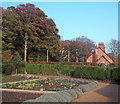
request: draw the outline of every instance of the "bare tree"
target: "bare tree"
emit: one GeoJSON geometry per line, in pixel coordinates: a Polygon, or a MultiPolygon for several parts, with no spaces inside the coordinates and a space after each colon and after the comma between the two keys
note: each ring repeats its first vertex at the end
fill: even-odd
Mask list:
{"type": "Polygon", "coordinates": [[[119,44],[118,40],[112,39],[106,44],[106,46],[108,53],[111,57],[112,58],[113,58],[115,62],[119,62],[118,61],[119,49],[118,51],[119,47],[118,48],[119,44]]]}

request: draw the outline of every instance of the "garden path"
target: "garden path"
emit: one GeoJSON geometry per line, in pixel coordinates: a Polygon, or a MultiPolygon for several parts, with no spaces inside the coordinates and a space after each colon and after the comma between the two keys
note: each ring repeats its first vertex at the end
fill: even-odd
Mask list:
{"type": "Polygon", "coordinates": [[[101,84],[92,90],[83,94],[84,95],[79,98],[74,100],[73,102],[120,102],[120,96],[117,95],[120,94],[120,88],[119,90],[120,86],[120,85],[107,83],[99,83],[101,84]]]}

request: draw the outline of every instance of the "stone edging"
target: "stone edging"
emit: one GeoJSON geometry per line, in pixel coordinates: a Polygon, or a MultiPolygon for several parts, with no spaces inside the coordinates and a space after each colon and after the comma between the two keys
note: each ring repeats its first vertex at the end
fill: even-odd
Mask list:
{"type": "Polygon", "coordinates": [[[40,91],[30,90],[26,90],[14,89],[9,89],[3,88],[5,89],[1,88],[0,87],[0,91],[4,91],[17,92],[21,92],[25,93],[23,92],[28,93],[39,93],[43,94],[48,93],[57,93],[54,91],[40,91]]]}

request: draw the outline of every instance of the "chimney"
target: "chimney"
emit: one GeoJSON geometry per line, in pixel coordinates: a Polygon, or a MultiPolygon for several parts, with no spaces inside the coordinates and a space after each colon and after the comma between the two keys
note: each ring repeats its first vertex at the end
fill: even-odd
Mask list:
{"type": "Polygon", "coordinates": [[[100,42],[98,45],[99,49],[100,47],[105,53],[105,46],[103,42],[100,42]]]}
{"type": "Polygon", "coordinates": [[[97,50],[97,46],[96,44],[96,48],[97,50]]]}

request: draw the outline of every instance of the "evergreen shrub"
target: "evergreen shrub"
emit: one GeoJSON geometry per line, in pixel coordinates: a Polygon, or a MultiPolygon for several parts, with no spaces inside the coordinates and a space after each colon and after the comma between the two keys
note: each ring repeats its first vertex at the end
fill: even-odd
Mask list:
{"type": "Polygon", "coordinates": [[[7,63],[2,63],[2,73],[7,74],[5,75],[10,75],[14,70],[15,72],[16,66],[16,64],[11,62],[5,62],[7,63]]]}

